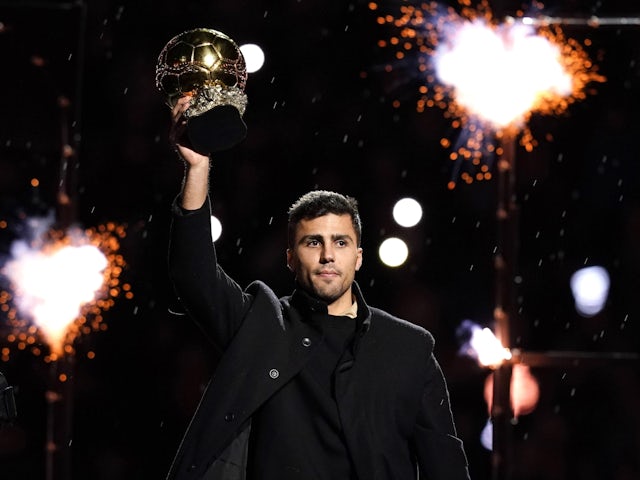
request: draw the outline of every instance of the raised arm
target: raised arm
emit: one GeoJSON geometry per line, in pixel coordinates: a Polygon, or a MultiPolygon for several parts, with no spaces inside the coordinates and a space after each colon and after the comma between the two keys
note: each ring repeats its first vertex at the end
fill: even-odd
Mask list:
{"type": "Polygon", "coordinates": [[[190,97],[182,97],[172,111],[172,123],[170,133],[170,140],[174,148],[185,163],[185,174],[180,194],[174,207],[169,247],[169,274],[182,306],[219,350],[225,349],[238,328],[251,299],[234,280],[229,277],[218,264],[216,252],[211,236],[209,193],[209,157],[198,153],[181,142],[186,124],[182,115],[188,106],[190,97]]]}
{"type": "Polygon", "coordinates": [[[184,111],[188,108],[191,98],[187,96],[180,98],[177,102],[172,111],[172,124],[170,132],[170,140],[176,151],[185,162],[185,174],[182,187],[180,205],[187,210],[196,210],[202,207],[207,198],[209,189],[209,178],[210,158],[196,152],[181,142],[186,125],[186,120],[183,116],[184,111]]]}

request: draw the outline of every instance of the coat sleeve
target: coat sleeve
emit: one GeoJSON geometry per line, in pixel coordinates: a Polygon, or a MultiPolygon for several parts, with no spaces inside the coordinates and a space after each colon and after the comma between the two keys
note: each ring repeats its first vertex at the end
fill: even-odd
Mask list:
{"type": "Polygon", "coordinates": [[[180,208],[176,199],[172,206],[172,218],[168,254],[169,276],[181,305],[220,352],[225,350],[239,327],[246,311],[249,307],[251,299],[232,278],[227,275],[217,262],[216,250],[211,236],[211,213],[209,199],[199,210],[187,211],[180,208]]]}
{"type": "Polygon", "coordinates": [[[416,452],[421,480],[469,480],[468,464],[462,441],[457,436],[450,405],[450,399],[445,379],[442,370],[432,352],[427,360],[427,380],[423,389],[421,405],[414,430],[414,447],[416,452]]]}

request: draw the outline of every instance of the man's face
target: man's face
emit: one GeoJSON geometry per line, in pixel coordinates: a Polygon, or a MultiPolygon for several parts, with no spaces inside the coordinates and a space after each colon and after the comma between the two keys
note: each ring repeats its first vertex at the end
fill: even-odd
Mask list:
{"type": "Polygon", "coordinates": [[[312,294],[329,303],[329,314],[339,314],[347,310],[352,303],[351,288],[356,272],[362,264],[362,249],[357,246],[356,233],[349,215],[328,214],[309,220],[303,220],[297,225],[293,247],[287,250],[287,264],[294,273],[299,284],[312,294]]]}

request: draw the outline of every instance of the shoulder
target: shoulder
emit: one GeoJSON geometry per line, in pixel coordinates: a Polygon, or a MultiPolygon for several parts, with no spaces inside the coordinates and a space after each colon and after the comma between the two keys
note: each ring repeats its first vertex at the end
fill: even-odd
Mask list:
{"type": "Polygon", "coordinates": [[[280,329],[284,329],[284,322],[283,309],[280,300],[272,289],[262,281],[257,280],[249,284],[244,293],[250,298],[250,305],[246,314],[247,324],[255,324],[266,325],[272,323],[263,321],[266,318],[274,318],[280,329]]]}
{"type": "Polygon", "coordinates": [[[254,297],[254,303],[262,303],[266,306],[269,305],[275,309],[280,310],[280,300],[272,289],[264,282],[257,280],[251,283],[246,289],[246,293],[254,297]]]}
{"type": "Polygon", "coordinates": [[[420,326],[395,316],[383,310],[373,307],[369,307],[371,314],[371,324],[370,329],[371,333],[377,336],[386,336],[391,340],[395,342],[403,342],[408,346],[414,344],[423,348],[427,348],[429,352],[434,349],[435,340],[431,332],[420,326]]]}

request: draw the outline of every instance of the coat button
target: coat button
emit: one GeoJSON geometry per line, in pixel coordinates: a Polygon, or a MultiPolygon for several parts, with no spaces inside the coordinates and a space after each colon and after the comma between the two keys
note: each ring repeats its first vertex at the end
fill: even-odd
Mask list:
{"type": "Polygon", "coordinates": [[[279,371],[276,369],[271,369],[269,372],[269,376],[273,379],[277,379],[279,376],[279,371]]]}
{"type": "Polygon", "coordinates": [[[305,347],[309,347],[311,344],[311,339],[307,337],[304,337],[302,340],[302,345],[305,347]]]}
{"type": "Polygon", "coordinates": [[[235,419],[235,415],[233,412],[229,412],[231,413],[227,413],[224,417],[224,419],[226,422],[230,422],[234,420],[235,419]]]}

